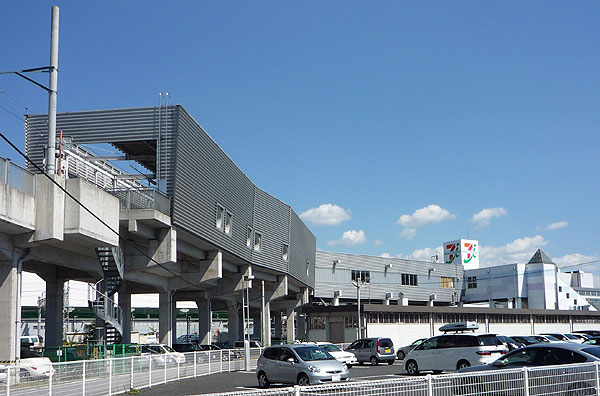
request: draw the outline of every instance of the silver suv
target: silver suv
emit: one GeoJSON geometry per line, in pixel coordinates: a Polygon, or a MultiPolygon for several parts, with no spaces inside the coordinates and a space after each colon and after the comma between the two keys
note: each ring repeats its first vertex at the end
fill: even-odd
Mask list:
{"type": "Polygon", "coordinates": [[[316,345],[300,344],[291,344],[289,345],[274,346],[266,348],[258,359],[256,372],[259,386],[264,389],[272,383],[297,384],[302,386],[306,385],[346,381],[349,377],[349,370],[345,364],[337,360],[329,353],[316,345]]]}
{"type": "Polygon", "coordinates": [[[359,363],[369,362],[373,365],[377,365],[380,362],[386,362],[390,365],[394,364],[396,356],[392,341],[388,338],[363,338],[355,341],[349,346],[345,350],[355,354],[359,363]]]}

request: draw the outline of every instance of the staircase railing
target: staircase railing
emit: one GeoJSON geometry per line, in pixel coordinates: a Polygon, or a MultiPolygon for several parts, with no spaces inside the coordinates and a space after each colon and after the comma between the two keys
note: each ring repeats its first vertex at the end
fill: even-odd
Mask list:
{"type": "Polygon", "coordinates": [[[100,291],[102,280],[94,284],[88,284],[88,300],[94,314],[116,329],[121,335],[123,331],[122,321],[123,323],[123,315],[122,310],[114,300],[100,291]]]}

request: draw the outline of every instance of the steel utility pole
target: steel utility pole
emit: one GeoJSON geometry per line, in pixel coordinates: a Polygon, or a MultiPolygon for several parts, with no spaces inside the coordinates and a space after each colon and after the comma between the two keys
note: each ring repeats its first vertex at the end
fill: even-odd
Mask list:
{"type": "Polygon", "coordinates": [[[46,161],[46,166],[47,174],[52,175],[56,173],[55,162],[56,128],[57,96],[58,62],[59,19],[59,6],[52,6],[51,33],[50,61],[49,72],[49,92],[48,115],[48,143],[46,161]]]}

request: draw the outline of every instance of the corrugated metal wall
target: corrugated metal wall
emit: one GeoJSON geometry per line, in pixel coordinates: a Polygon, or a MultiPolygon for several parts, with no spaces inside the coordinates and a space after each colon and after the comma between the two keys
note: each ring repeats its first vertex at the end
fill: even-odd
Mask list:
{"type": "Polygon", "coordinates": [[[289,244],[290,214],[290,207],[258,188],[255,188],[254,213],[254,231],[262,234],[262,245],[260,251],[253,251],[253,262],[259,265],[269,268],[276,269],[283,272],[288,272],[288,261],[282,260],[282,252],[283,244],[289,244]]]}
{"type": "MultiPolygon", "coordinates": [[[[62,129],[65,136],[71,136],[74,144],[83,144],[158,140],[160,124],[163,158],[161,169],[168,170],[167,194],[171,197],[172,211],[172,223],[245,260],[252,264],[287,273],[307,285],[313,286],[316,242],[314,236],[289,206],[256,187],[182,106],[172,106],[59,113],[57,117],[57,131],[62,129]],[[216,228],[217,204],[233,215],[231,236],[216,228]],[[246,246],[247,226],[263,234],[261,252],[255,252],[246,246]],[[282,243],[289,243],[289,259],[286,263],[282,258],[282,243]],[[309,268],[307,277],[307,260],[309,268]]],[[[47,143],[47,115],[27,115],[26,120],[26,152],[41,168],[44,158],[44,148],[47,143]]],[[[34,171],[32,166],[28,164],[28,169],[34,171]]]]}
{"type": "Polygon", "coordinates": [[[251,251],[246,245],[246,227],[253,227],[254,185],[202,128],[184,109],[180,107],[176,156],[175,191],[174,189],[172,222],[196,234],[210,242],[250,262],[251,258],[251,251]],[[216,219],[217,205],[220,205],[232,214],[232,234],[228,235],[216,228],[216,219]]]}
{"type": "Polygon", "coordinates": [[[356,298],[356,289],[352,284],[351,270],[357,270],[370,271],[370,284],[361,286],[361,300],[370,298],[381,300],[385,299],[386,292],[393,292],[396,300],[399,292],[403,292],[405,298],[415,301],[428,301],[431,294],[437,294],[437,301],[451,302],[453,293],[456,292],[459,299],[462,288],[463,272],[462,266],[450,264],[392,258],[388,258],[319,251],[316,254],[316,281],[314,296],[331,299],[335,290],[342,290],[342,298],[356,298]],[[416,274],[418,278],[418,286],[403,286],[401,278],[402,273],[409,274],[416,274]],[[456,278],[454,288],[441,288],[441,277],[456,278]],[[385,270],[385,263],[393,264],[391,268],[385,270]],[[339,260],[339,264],[333,265],[333,260],[339,260]],[[434,272],[429,272],[429,268],[435,268],[434,272]]]}
{"type": "MultiPolygon", "coordinates": [[[[160,123],[163,138],[163,152],[167,152],[168,156],[163,157],[161,169],[168,169],[168,178],[167,192],[172,192],[172,186],[175,156],[173,154],[175,147],[177,116],[177,106],[169,106],[165,115],[165,107],[155,107],[90,111],[63,113],[57,113],[57,133],[62,129],[64,137],[72,137],[75,144],[107,143],[114,142],[127,142],[149,140],[158,140],[160,123]]],[[[44,148],[47,144],[48,120],[47,114],[39,115],[26,115],[25,126],[25,152],[38,166],[43,167],[44,153],[44,148]]],[[[38,172],[31,164],[27,163],[27,169],[33,172],[38,172]]]]}
{"type": "Polygon", "coordinates": [[[290,262],[289,273],[293,276],[314,288],[315,284],[316,240],[314,236],[292,209],[290,221],[291,225],[290,232],[290,262]]]}

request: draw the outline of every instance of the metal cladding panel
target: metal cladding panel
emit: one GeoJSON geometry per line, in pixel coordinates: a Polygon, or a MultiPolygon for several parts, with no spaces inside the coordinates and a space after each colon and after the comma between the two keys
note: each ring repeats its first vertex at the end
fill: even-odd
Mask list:
{"type": "Polygon", "coordinates": [[[436,294],[438,301],[451,302],[453,293],[457,292],[459,297],[462,288],[463,268],[459,265],[453,265],[423,261],[357,255],[318,251],[316,255],[316,272],[315,297],[332,298],[334,290],[342,290],[342,298],[356,298],[356,288],[351,284],[352,279],[351,270],[357,270],[370,271],[370,284],[361,286],[361,298],[385,299],[385,292],[394,292],[394,299],[398,299],[398,293],[402,292],[407,299],[418,301],[428,301],[431,294],[436,294]],[[401,279],[402,273],[409,274],[414,274],[418,276],[418,286],[403,286],[401,279]],[[455,278],[455,288],[441,288],[441,276],[455,278]],[[391,268],[385,269],[385,264],[392,264],[391,268]],[[340,260],[334,265],[333,260],[340,260]],[[432,273],[429,268],[436,268],[432,273]]]}
{"type": "Polygon", "coordinates": [[[282,257],[282,251],[284,243],[289,245],[289,235],[290,207],[258,188],[255,188],[254,203],[254,231],[262,234],[261,247],[260,251],[253,251],[252,254],[253,263],[268,268],[288,273],[288,261],[284,261],[282,257]]]}
{"type": "MultiPolygon", "coordinates": [[[[168,168],[168,192],[172,185],[173,177],[175,140],[177,120],[177,106],[160,107],[154,107],[87,111],[63,113],[57,113],[57,134],[62,129],[64,137],[72,137],[74,144],[83,144],[158,140],[160,124],[163,141],[163,152],[167,154],[162,164],[163,169],[168,168]]],[[[44,156],[44,149],[47,144],[48,122],[48,114],[26,115],[25,124],[25,152],[38,166],[42,167],[44,156]]],[[[27,169],[33,172],[38,172],[31,164],[27,163],[27,169]]]]}
{"type": "Polygon", "coordinates": [[[246,229],[253,226],[254,185],[203,129],[184,109],[180,106],[176,155],[175,187],[173,199],[172,223],[192,232],[211,243],[244,259],[251,262],[251,251],[246,244],[246,229]],[[232,231],[230,236],[216,227],[217,204],[232,214],[232,231]]]}
{"type": "Polygon", "coordinates": [[[290,215],[290,250],[289,273],[295,278],[314,289],[315,286],[315,271],[316,249],[316,238],[292,209],[290,215]]]}

